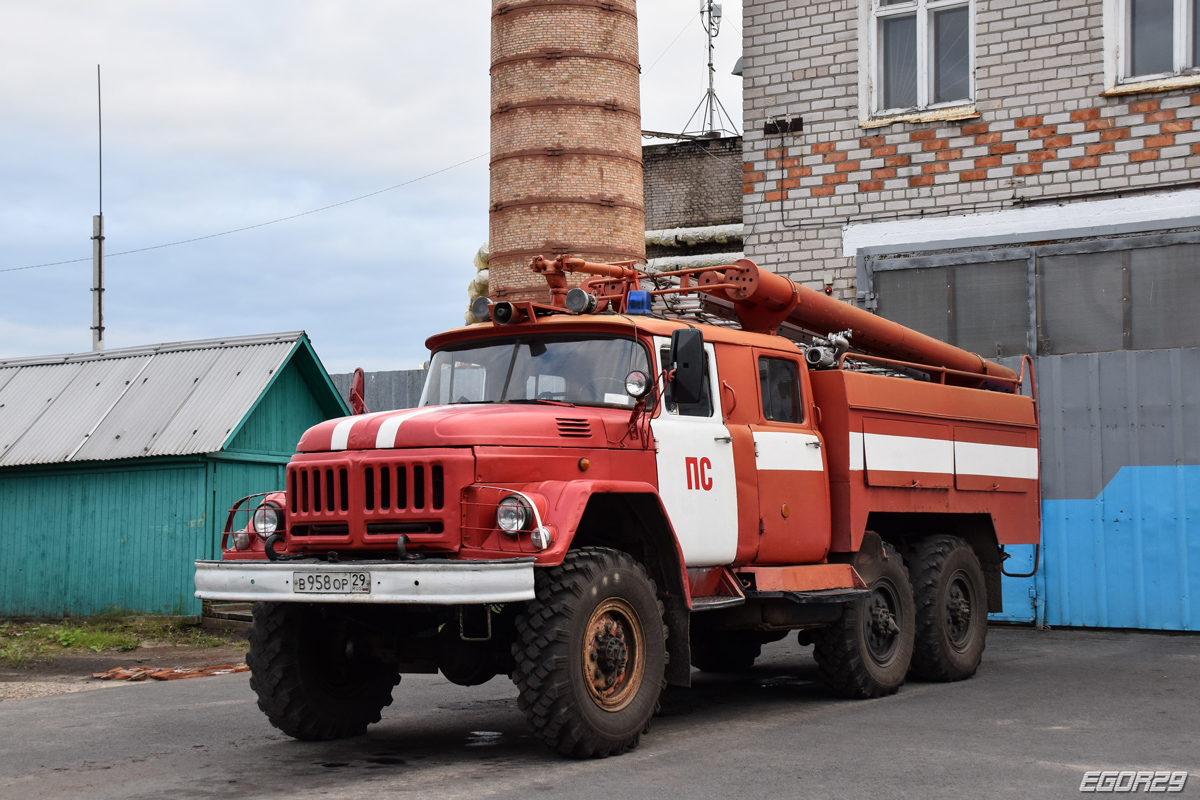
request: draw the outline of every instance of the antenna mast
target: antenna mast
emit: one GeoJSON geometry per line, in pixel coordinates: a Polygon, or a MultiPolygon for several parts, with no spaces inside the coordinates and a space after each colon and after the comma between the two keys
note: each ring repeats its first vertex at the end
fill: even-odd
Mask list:
{"type": "Polygon", "coordinates": [[[714,40],[719,34],[723,14],[721,4],[710,0],[701,0],[700,16],[702,25],[706,33],[707,45],[708,88],[706,93],[685,126],[685,133],[698,133],[689,129],[693,121],[700,112],[700,125],[704,127],[699,133],[706,137],[715,138],[726,132],[737,134],[737,130],[715,91],[714,40]]]}
{"type": "Polygon", "coordinates": [[[104,240],[102,162],[102,109],[100,71],[100,65],[97,65],[98,136],[98,192],[99,214],[93,217],[93,268],[92,297],[92,352],[104,351],[103,297],[104,291],[103,283],[104,263],[104,240]]]}

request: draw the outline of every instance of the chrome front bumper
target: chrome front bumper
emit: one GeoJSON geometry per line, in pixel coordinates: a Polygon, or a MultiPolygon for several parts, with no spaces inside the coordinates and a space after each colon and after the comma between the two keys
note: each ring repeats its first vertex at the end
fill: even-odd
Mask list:
{"type": "Polygon", "coordinates": [[[381,604],[432,604],[436,605],[491,604],[525,601],[534,598],[534,558],[496,561],[378,561],[329,564],[325,563],[196,560],[195,597],[206,600],[381,604]],[[371,591],[352,594],[317,592],[297,592],[293,590],[293,575],[298,572],[323,575],[370,572],[371,591]]]}

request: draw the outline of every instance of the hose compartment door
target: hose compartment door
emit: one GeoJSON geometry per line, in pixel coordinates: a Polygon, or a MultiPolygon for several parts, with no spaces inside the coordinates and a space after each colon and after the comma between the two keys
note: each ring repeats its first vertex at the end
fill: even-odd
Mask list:
{"type": "Polygon", "coordinates": [[[867,486],[920,489],[948,489],[954,486],[954,445],[950,425],[868,417],[863,419],[865,475],[867,486]]]}

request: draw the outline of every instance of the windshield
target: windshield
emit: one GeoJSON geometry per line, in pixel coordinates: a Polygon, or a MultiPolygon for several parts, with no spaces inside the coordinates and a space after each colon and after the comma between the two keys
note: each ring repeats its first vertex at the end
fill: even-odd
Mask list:
{"type": "Polygon", "coordinates": [[[420,406],[460,403],[507,403],[549,401],[585,405],[631,408],[636,401],[625,392],[625,377],[631,370],[639,370],[650,376],[647,349],[632,339],[591,337],[562,337],[480,342],[439,350],[433,354],[420,406]]]}

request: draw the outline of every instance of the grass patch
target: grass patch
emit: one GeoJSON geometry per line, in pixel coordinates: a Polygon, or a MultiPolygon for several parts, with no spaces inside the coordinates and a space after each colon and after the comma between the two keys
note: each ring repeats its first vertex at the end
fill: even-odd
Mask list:
{"type": "Polygon", "coordinates": [[[0,667],[28,667],[51,662],[58,656],[90,652],[129,651],[149,642],[202,648],[243,644],[244,641],[214,635],[180,619],[153,615],[136,615],[115,612],[89,617],[78,617],[52,622],[33,620],[0,620],[0,667]]]}
{"type": "Polygon", "coordinates": [[[140,644],[140,640],[133,636],[102,631],[86,630],[75,628],[70,628],[59,631],[58,636],[58,644],[65,649],[87,649],[97,653],[105,650],[128,651],[134,649],[140,644]]]}

